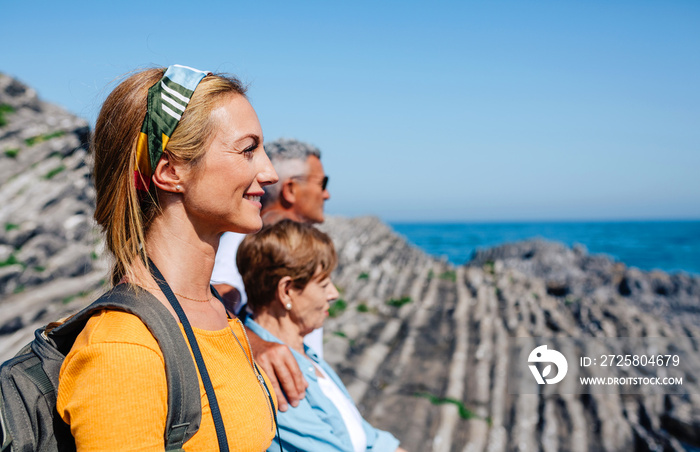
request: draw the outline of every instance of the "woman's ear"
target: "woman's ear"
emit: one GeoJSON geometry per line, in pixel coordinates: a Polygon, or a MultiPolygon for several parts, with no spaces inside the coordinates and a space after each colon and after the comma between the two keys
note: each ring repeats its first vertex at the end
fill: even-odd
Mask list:
{"type": "Polygon", "coordinates": [[[287,310],[286,306],[292,304],[294,295],[292,290],[294,290],[292,278],[288,276],[285,276],[278,282],[276,294],[277,301],[281,303],[283,307],[287,310]]]}
{"type": "Polygon", "coordinates": [[[182,186],[181,173],[184,169],[181,163],[177,162],[166,152],[164,152],[157,164],[152,177],[153,183],[161,190],[176,193],[182,191],[182,186]]]}

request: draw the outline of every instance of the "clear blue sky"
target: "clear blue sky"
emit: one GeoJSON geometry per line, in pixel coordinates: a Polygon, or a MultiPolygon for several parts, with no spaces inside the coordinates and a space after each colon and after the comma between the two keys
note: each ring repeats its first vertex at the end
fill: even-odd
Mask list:
{"type": "Polygon", "coordinates": [[[386,220],[455,221],[700,218],[700,3],[696,1],[604,1],[360,2],[235,2],[230,0],[199,2],[126,1],[4,2],[0,16],[0,70],[34,87],[42,97],[94,122],[99,106],[117,78],[138,67],[179,63],[203,69],[235,73],[250,85],[249,96],[258,113],[267,140],[291,136],[320,146],[332,193],[327,212],[349,216],[375,214],[386,220]]]}

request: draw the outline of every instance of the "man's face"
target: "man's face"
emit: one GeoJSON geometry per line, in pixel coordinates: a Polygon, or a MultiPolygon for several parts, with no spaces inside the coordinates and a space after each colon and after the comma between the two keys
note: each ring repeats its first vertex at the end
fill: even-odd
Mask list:
{"type": "Polygon", "coordinates": [[[297,185],[295,193],[295,202],[293,207],[296,215],[304,219],[305,222],[312,223],[322,223],[324,220],[324,204],[325,200],[329,199],[330,195],[327,189],[322,188],[322,186],[325,175],[322,163],[316,156],[309,156],[307,162],[308,172],[304,177],[294,178],[293,181],[297,185]]]}

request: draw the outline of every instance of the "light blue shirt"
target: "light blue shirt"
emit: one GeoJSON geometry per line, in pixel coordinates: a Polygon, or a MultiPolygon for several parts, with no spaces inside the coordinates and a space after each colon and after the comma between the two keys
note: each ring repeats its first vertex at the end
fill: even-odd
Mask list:
{"type": "MultiPolygon", "coordinates": [[[[350,400],[350,396],[341,380],[331,367],[310,348],[304,344],[305,352],[308,358],[295,351],[291,350],[308,384],[305,397],[296,408],[290,405],[286,412],[279,412],[277,416],[283,450],[291,452],[304,451],[304,452],[323,451],[353,452],[353,446],[347,429],[340,413],[332,401],[325,396],[320,387],[313,363],[321,367],[350,400]]],[[[363,419],[362,423],[367,439],[367,452],[393,452],[399,447],[399,441],[390,433],[376,429],[363,419]]],[[[269,342],[283,343],[249,317],[244,324],[261,338],[269,342]]],[[[279,452],[279,438],[275,437],[267,452],[279,452]]]]}

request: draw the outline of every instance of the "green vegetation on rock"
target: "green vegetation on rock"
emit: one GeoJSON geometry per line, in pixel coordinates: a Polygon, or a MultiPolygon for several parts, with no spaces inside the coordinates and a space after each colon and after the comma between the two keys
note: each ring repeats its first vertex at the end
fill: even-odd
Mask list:
{"type": "Polygon", "coordinates": [[[90,294],[90,291],[82,291],[77,294],[72,295],[64,298],[62,301],[63,304],[67,304],[78,298],[82,298],[90,294]]]}
{"type": "MultiPolygon", "coordinates": [[[[466,420],[475,418],[480,419],[480,417],[466,407],[463,402],[452,398],[443,397],[439,397],[427,392],[416,392],[414,396],[428,399],[433,405],[453,404],[458,407],[459,414],[462,419],[466,420]]],[[[486,421],[491,425],[491,420],[487,417],[486,421]]]]}
{"type": "Polygon", "coordinates": [[[409,303],[412,302],[412,298],[408,296],[404,296],[400,298],[393,298],[386,301],[387,305],[399,308],[404,305],[409,303]]]}
{"type": "Polygon", "coordinates": [[[51,170],[46,174],[43,177],[44,179],[49,180],[66,169],[65,165],[61,165],[51,170]]]}
{"type": "Polygon", "coordinates": [[[8,231],[19,229],[19,225],[14,223],[5,223],[5,229],[6,233],[8,231]]]}
{"type": "Polygon", "coordinates": [[[564,300],[565,305],[568,306],[572,305],[573,304],[580,304],[581,299],[570,295],[567,295],[564,300]]]}
{"type": "Polygon", "coordinates": [[[329,317],[335,318],[336,317],[342,313],[347,307],[347,303],[346,301],[342,299],[338,299],[332,303],[329,309],[329,317]]]}
{"type": "Polygon", "coordinates": [[[55,132],[39,135],[25,139],[25,144],[29,146],[33,146],[48,140],[65,135],[65,131],[55,131],[55,132]]]}
{"type": "Polygon", "coordinates": [[[344,332],[340,331],[336,331],[332,333],[335,336],[343,338],[348,340],[351,347],[355,345],[355,340],[349,338],[344,332]]]}
{"type": "Polygon", "coordinates": [[[456,272],[453,270],[448,270],[440,274],[440,279],[449,281],[454,282],[456,282],[456,272]]]}
{"type": "Polygon", "coordinates": [[[5,261],[0,261],[0,267],[4,267],[14,265],[22,265],[22,264],[17,258],[13,252],[5,261]]]}
{"type": "Polygon", "coordinates": [[[358,276],[358,280],[367,280],[369,278],[369,274],[365,272],[363,272],[358,276]]]}
{"type": "Polygon", "coordinates": [[[5,155],[10,158],[16,158],[20,150],[19,148],[9,148],[11,149],[6,149],[4,152],[5,155]]]}
{"type": "Polygon", "coordinates": [[[7,124],[7,120],[5,116],[7,114],[16,112],[15,111],[15,109],[10,105],[6,104],[2,103],[4,104],[0,104],[0,127],[2,127],[6,125],[7,124]]]}

